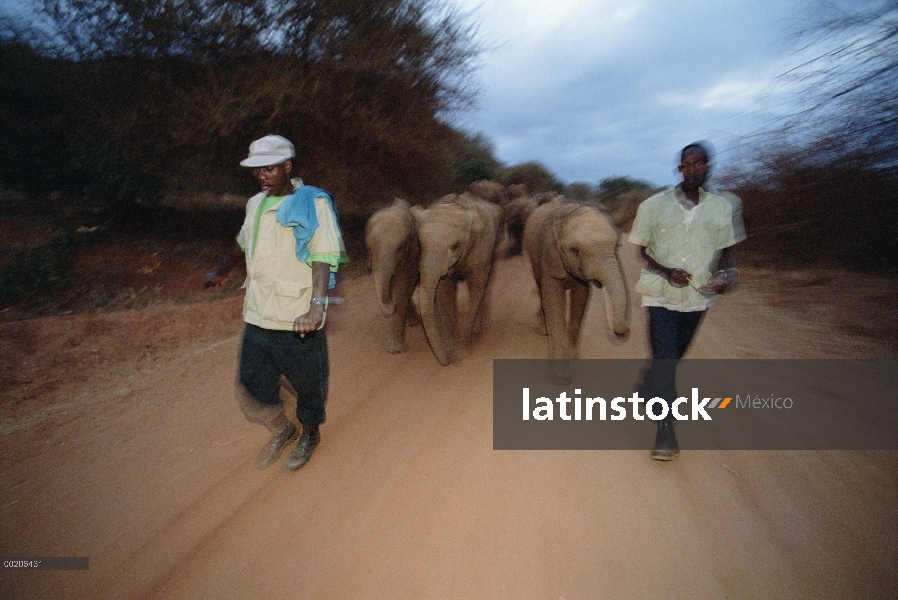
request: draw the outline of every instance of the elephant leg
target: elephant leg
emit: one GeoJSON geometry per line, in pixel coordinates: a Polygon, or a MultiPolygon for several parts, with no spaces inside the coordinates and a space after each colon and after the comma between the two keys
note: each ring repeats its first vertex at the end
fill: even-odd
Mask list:
{"type": "Polygon", "coordinates": [[[410,294],[407,304],[406,311],[405,327],[413,327],[421,325],[422,321],[419,313],[412,299],[412,294],[410,294]]]}
{"type": "Polygon", "coordinates": [[[536,333],[543,336],[547,336],[546,320],[542,300],[542,289],[539,280],[537,280],[536,291],[538,305],[535,314],[535,324],[534,329],[536,333]]]}
{"type": "Polygon", "coordinates": [[[456,299],[456,281],[450,277],[444,277],[439,282],[436,293],[437,295],[436,305],[437,311],[437,326],[443,342],[444,350],[448,353],[454,351],[455,341],[456,299]]]}
{"type": "Polygon", "coordinates": [[[540,288],[543,311],[548,338],[549,356],[550,360],[547,377],[553,384],[564,385],[571,383],[571,377],[569,373],[569,340],[566,321],[567,295],[563,283],[550,277],[545,277],[540,288]]]}
{"type": "Polygon", "coordinates": [[[471,310],[474,311],[471,329],[471,336],[478,336],[484,331],[485,327],[484,322],[489,311],[488,306],[487,296],[484,292],[478,305],[474,305],[472,301],[471,310]]]}
{"type": "Polygon", "coordinates": [[[395,302],[395,311],[390,320],[390,329],[388,337],[387,348],[388,352],[393,353],[399,353],[406,351],[405,330],[410,310],[414,315],[414,307],[411,300],[414,289],[414,282],[405,277],[395,280],[393,295],[395,302]]]}
{"type": "Polygon", "coordinates": [[[389,329],[386,348],[389,353],[400,353],[406,351],[406,345],[404,337],[404,330],[405,310],[397,306],[396,310],[390,318],[389,329]]]}
{"type": "Polygon", "coordinates": [[[468,310],[459,315],[458,331],[459,341],[458,347],[465,355],[469,353],[472,345],[472,336],[478,320],[482,319],[481,312],[483,309],[483,301],[485,293],[485,288],[488,278],[488,274],[478,274],[466,280],[469,302],[468,310]]]}
{"type": "Polygon", "coordinates": [[[485,275],[474,278],[468,281],[468,286],[471,310],[473,316],[472,325],[470,330],[472,335],[479,335],[484,329],[484,323],[488,314],[488,303],[486,291],[489,281],[490,274],[488,271],[485,275]]]}
{"type": "Polygon", "coordinates": [[[578,351],[579,334],[589,294],[589,287],[576,282],[570,292],[570,313],[568,327],[569,346],[570,358],[577,358],[578,351]]]}
{"type": "Polygon", "coordinates": [[[392,324],[391,339],[397,342],[395,350],[389,352],[404,352],[406,347],[405,342],[405,328],[421,324],[421,318],[418,314],[412,301],[417,283],[417,272],[405,273],[396,280],[396,286],[393,292],[396,303],[396,319],[392,324]]]}
{"type": "Polygon", "coordinates": [[[569,340],[566,321],[566,291],[561,281],[548,277],[544,277],[541,287],[541,298],[548,336],[549,354],[549,359],[569,359],[569,340]]]}

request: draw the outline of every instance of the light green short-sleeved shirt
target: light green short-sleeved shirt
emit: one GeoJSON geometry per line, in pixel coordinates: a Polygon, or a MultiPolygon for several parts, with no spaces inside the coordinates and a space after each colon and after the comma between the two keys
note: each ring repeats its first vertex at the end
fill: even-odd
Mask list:
{"type": "MultiPolygon", "coordinates": [[[[646,248],[647,254],[663,266],[684,269],[692,275],[691,283],[697,288],[708,282],[717,265],[721,250],[731,246],[745,238],[741,215],[741,201],[730,193],[728,197],[699,189],[699,203],[689,210],[678,200],[678,188],[672,188],[648,198],[639,206],[628,240],[646,248]]],[[[690,285],[679,287],[673,285],[660,273],[644,268],[635,290],[643,295],[643,306],[663,306],[672,310],[686,311],[705,310],[712,298],[703,294],[690,285]]]]}

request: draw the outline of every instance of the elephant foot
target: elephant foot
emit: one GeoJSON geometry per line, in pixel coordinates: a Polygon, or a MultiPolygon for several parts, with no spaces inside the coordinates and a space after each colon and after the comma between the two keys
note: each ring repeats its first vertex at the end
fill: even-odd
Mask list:
{"type": "Polygon", "coordinates": [[[463,346],[463,347],[452,349],[454,350],[450,353],[453,362],[464,359],[471,355],[472,349],[468,346],[463,346]]]}
{"type": "Polygon", "coordinates": [[[456,344],[449,353],[452,358],[452,363],[469,357],[474,350],[474,345],[470,342],[456,344]]]}
{"type": "Polygon", "coordinates": [[[406,351],[407,346],[404,340],[398,340],[400,341],[392,340],[388,340],[387,347],[387,352],[391,354],[401,353],[406,351]]]}

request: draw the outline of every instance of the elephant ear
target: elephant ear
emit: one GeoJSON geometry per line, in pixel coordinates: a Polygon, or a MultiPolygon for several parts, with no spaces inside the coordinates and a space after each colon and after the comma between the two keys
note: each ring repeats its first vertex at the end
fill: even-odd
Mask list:
{"type": "Polygon", "coordinates": [[[553,239],[557,245],[557,240],[561,239],[564,229],[567,225],[567,223],[572,217],[573,213],[583,206],[573,203],[569,204],[560,204],[557,208],[553,209],[552,213],[550,217],[553,231],[553,239]]]}
{"type": "Polygon", "coordinates": [[[426,215],[427,210],[423,208],[418,205],[413,205],[415,206],[411,206],[410,210],[416,222],[420,225],[423,221],[426,215]]]}
{"type": "Polygon", "coordinates": [[[499,205],[489,202],[483,200],[475,199],[472,206],[466,209],[467,216],[469,224],[469,229],[473,234],[475,238],[482,236],[490,224],[495,223],[503,209],[499,205]]]}
{"type": "Polygon", "coordinates": [[[570,222],[578,217],[578,214],[592,209],[587,205],[575,202],[561,204],[553,210],[550,217],[553,237],[553,243],[558,253],[564,268],[569,274],[575,272],[570,268],[568,252],[560,245],[559,240],[563,239],[563,235],[566,228],[570,226],[570,222]]]}
{"type": "Polygon", "coordinates": [[[472,233],[474,239],[475,239],[481,236],[484,230],[484,218],[482,218],[481,211],[475,206],[466,209],[466,215],[468,222],[468,228],[472,233]]]}

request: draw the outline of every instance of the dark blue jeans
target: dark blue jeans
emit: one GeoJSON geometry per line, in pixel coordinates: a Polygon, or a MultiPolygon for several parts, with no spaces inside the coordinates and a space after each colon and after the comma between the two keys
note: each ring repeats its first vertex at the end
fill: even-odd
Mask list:
{"type": "Polygon", "coordinates": [[[679,360],[685,354],[704,315],[704,311],[684,312],[673,311],[662,307],[648,307],[649,315],[649,333],[651,350],[653,359],[672,359],[679,360]]]}
{"type": "Polygon", "coordinates": [[[324,332],[319,330],[308,334],[303,338],[291,331],[268,330],[247,323],[244,330],[240,356],[239,381],[262,411],[282,405],[278,392],[280,376],[284,375],[297,393],[296,416],[299,422],[307,426],[317,425],[325,421],[325,407],[328,391],[329,367],[327,341],[324,332]]]}
{"type": "Polygon", "coordinates": [[[666,400],[669,408],[678,396],[676,388],[676,370],[677,364],[687,350],[704,315],[704,311],[688,312],[673,311],[662,307],[648,307],[649,315],[649,338],[652,356],[651,365],[644,375],[643,383],[640,389],[640,395],[647,400],[656,397],[666,400]]]}

